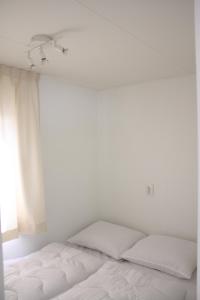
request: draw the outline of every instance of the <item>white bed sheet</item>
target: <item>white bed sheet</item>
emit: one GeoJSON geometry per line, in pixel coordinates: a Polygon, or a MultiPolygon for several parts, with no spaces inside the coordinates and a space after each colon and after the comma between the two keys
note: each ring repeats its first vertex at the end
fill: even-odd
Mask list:
{"type": "Polygon", "coordinates": [[[175,284],[179,284],[184,288],[186,289],[186,293],[185,300],[196,300],[196,270],[193,274],[192,278],[189,280],[185,279],[181,279],[167,274],[162,272],[145,267],[135,264],[132,263],[137,270],[142,271],[143,271],[151,276],[155,276],[159,278],[164,280],[168,280],[174,283],[175,284]]]}
{"type": "Polygon", "coordinates": [[[148,274],[144,270],[142,271],[137,270],[134,266],[126,262],[106,262],[101,268],[87,279],[76,285],[65,293],[54,298],[53,300],[140,300],[185,300],[186,290],[179,284],[165,279],[161,279],[157,276],[148,274]]]}
{"type": "Polygon", "coordinates": [[[39,251],[20,259],[5,263],[4,273],[5,281],[5,300],[46,300],[66,291],[98,270],[105,262],[108,258],[102,254],[82,250],[82,249],[68,245],[56,243],[52,243],[43,248],[39,251]]]}

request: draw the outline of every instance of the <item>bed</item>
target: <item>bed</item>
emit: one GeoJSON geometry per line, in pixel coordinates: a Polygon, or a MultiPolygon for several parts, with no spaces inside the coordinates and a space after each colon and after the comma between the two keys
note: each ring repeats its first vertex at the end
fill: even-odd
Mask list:
{"type": "MultiPolygon", "coordinates": [[[[94,236],[91,247],[88,243],[92,240],[84,233],[84,237],[87,242],[85,246],[72,242],[77,240],[77,236],[64,244],[58,243],[53,243],[46,246],[39,251],[25,257],[12,261],[5,262],[5,299],[10,300],[115,300],[196,300],[196,272],[193,272],[191,279],[182,279],[148,267],[122,259],[118,253],[120,248],[120,253],[124,251],[123,247],[126,243],[125,239],[121,245],[116,243],[123,240],[118,227],[116,236],[113,231],[110,235],[108,228],[104,228],[102,232],[97,233],[96,228],[92,230],[94,236]],[[94,248],[104,247],[99,250],[94,248]]],[[[134,233],[134,237],[143,241],[143,237],[134,233]]],[[[128,236],[122,231],[123,238],[128,236]]],[[[133,248],[139,244],[140,240],[133,248]]],[[[127,243],[126,248],[130,247],[127,243]]]]}
{"type": "Polygon", "coordinates": [[[69,289],[99,269],[108,259],[105,255],[82,249],[68,244],[52,243],[43,248],[39,251],[18,260],[6,262],[4,267],[5,295],[5,300],[45,300],[50,299],[59,294],[69,289]]]}

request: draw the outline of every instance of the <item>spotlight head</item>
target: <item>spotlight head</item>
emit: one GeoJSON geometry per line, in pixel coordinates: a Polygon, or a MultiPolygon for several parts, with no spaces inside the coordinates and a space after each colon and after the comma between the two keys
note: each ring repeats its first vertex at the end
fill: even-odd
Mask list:
{"type": "Polygon", "coordinates": [[[48,61],[46,57],[42,57],[41,60],[41,62],[43,65],[47,63],[48,61]]]}
{"type": "Polygon", "coordinates": [[[54,41],[54,48],[58,51],[64,54],[64,55],[67,54],[68,50],[68,48],[64,48],[64,47],[56,43],[58,42],[54,41]]]}
{"type": "Polygon", "coordinates": [[[62,48],[62,52],[65,56],[68,52],[68,48],[62,48]]]}
{"type": "Polygon", "coordinates": [[[40,47],[40,60],[42,65],[45,65],[48,61],[48,59],[47,59],[45,54],[44,51],[43,47],[40,47]]]}

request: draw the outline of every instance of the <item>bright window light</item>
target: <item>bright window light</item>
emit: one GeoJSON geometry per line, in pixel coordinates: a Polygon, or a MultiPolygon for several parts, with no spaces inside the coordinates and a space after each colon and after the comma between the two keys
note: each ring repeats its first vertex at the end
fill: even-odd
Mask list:
{"type": "Polygon", "coordinates": [[[11,122],[7,121],[4,127],[4,131],[1,129],[0,136],[0,195],[1,217],[1,229],[2,233],[11,230],[15,230],[17,223],[17,177],[17,149],[16,144],[15,131],[12,126],[11,122]],[[6,131],[6,135],[4,134],[6,131]]]}

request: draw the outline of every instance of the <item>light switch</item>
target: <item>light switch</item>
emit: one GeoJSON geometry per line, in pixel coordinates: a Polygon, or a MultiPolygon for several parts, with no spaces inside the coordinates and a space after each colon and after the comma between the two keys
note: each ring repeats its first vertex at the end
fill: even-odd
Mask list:
{"type": "Polygon", "coordinates": [[[151,196],[154,195],[155,190],[154,185],[155,184],[150,184],[146,186],[146,191],[147,195],[151,196]]]}

